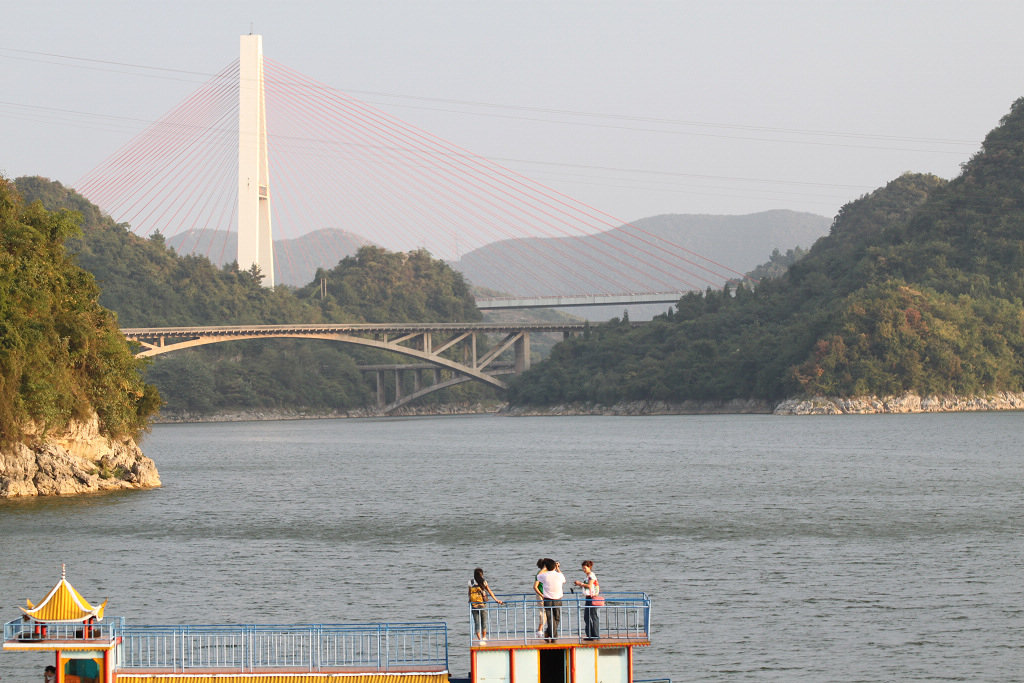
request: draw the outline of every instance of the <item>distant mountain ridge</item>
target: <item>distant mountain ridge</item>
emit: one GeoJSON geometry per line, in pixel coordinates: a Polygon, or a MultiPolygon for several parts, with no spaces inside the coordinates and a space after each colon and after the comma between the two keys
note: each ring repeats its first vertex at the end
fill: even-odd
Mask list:
{"type": "MultiPolygon", "coordinates": [[[[641,219],[631,224],[653,238],[666,240],[740,272],[746,272],[765,262],[774,248],[783,251],[799,246],[808,247],[828,232],[832,219],[820,215],[784,210],[773,210],[745,215],[664,214],[641,219]]],[[[521,282],[507,274],[496,271],[490,264],[504,262],[514,250],[517,260],[523,261],[523,254],[540,254],[554,249],[587,256],[596,269],[609,268],[609,257],[597,248],[598,236],[557,238],[526,238],[492,243],[468,253],[450,266],[462,273],[473,286],[514,294],[522,294],[521,282]]],[[[311,282],[318,268],[332,269],[341,259],[354,254],[362,246],[374,244],[360,235],[336,228],[324,228],[296,238],[275,241],[275,281],[280,284],[303,286],[311,282]]],[[[237,233],[209,230],[191,230],[165,238],[167,243],[181,254],[202,254],[218,265],[234,261],[237,250],[237,233]]],[[[560,290],[552,293],[580,293],[580,288],[571,268],[560,272],[553,284],[560,290]]],[[[653,270],[639,276],[656,290],[658,281],[653,270]]],[[[700,282],[718,288],[725,284],[725,278],[710,283],[700,282]]],[[[621,227],[606,232],[624,231],[621,227]]]]}
{"type": "MultiPolygon", "coordinates": [[[[313,281],[318,268],[331,269],[345,257],[354,255],[360,247],[374,245],[372,241],[343,229],[323,228],[292,239],[275,240],[275,283],[295,286],[303,286],[313,281]]],[[[219,266],[235,261],[237,256],[237,232],[204,229],[187,231],[166,237],[166,243],[180,254],[202,254],[219,266]]]]}
{"type": "MultiPolygon", "coordinates": [[[[664,214],[640,219],[629,224],[654,240],[665,240],[739,272],[744,273],[765,262],[774,249],[785,250],[799,246],[808,247],[821,237],[827,235],[832,221],[824,216],[787,210],[772,210],[745,215],[664,214]]],[[[609,241],[596,235],[580,237],[550,238],[526,238],[492,243],[468,253],[452,265],[475,286],[522,295],[522,283],[506,272],[498,271],[490,265],[508,260],[523,260],[523,254],[555,251],[575,254],[577,263],[585,259],[598,270],[615,269],[615,264],[601,243],[609,241]]],[[[573,269],[567,268],[551,276],[558,291],[551,294],[572,294],[580,292],[573,269]]],[[[635,275],[653,291],[662,290],[654,263],[648,272],[635,275]]],[[[699,287],[721,288],[729,278],[715,278],[702,271],[699,276],[712,278],[692,283],[699,287]]],[[[635,244],[637,240],[628,236],[623,239],[615,238],[614,243],[635,244]]],[[[619,227],[602,234],[627,233],[625,227],[619,227]]],[[[639,253],[640,245],[622,250],[639,253]]]]}

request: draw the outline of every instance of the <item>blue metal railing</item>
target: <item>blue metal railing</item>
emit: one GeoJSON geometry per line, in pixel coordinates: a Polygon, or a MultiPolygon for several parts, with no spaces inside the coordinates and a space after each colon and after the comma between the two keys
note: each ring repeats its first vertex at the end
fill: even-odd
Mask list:
{"type": "MultiPolygon", "coordinates": [[[[582,641],[586,639],[585,620],[585,610],[590,609],[596,612],[599,624],[598,638],[650,639],[651,598],[644,592],[602,592],[605,602],[604,606],[587,608],[582,594],[568,594],[563,596],[558,631],[554,637],[582,641]]],[[[505,605],[499,605],[489,600],[483,609],[487,623],[487,640],[514,640],[526,643],[543,641],[544,637],[538,630],[545,609],[535,594],[495,594],[505,605]]],[[[471,645],[479,644],[475,631],[473,608],[468,606],[471,645]]]]}
{"type": "Polygon", "coordinates": [[[114,633],[123,639],[118,648],[118,669],[156,669],[177,672],[198,669],[248,672],[272,670],[317,671],[357,667],[360,671],[387,672],[399,667],[427,667],[448,669],[447,625],[442,622],[429,623],[256,625],[124,625],[114,633]]]}
{"type": "Polygon", "coordinates": [[[74,641],[111,643],[117,638],[122,639],[116,650],[118,668],[151,669],[179,672],[197,668],[230,671],[256,671],[274,669],[312,671],[355,667],[362,671],[387,672],[395,668],[424,667],[448,669],[447,625],[442,622],[353,624],[247,625],[127,625],[123,617],[109,617],[103,621],[91,624],[75,623],[45,623],[19,619],[4,624],[4,641],[74,641]]]}
{"type": "Polygon", "coordinates": [[[112,641],[114,629],[124,623],[123,617],[107,617],[102,621],[86,624],[80,622],[72,623],[53,623],[37,622],[33,620],[17,619],[4,624],[4,641],[37,641],[112,641]]]}

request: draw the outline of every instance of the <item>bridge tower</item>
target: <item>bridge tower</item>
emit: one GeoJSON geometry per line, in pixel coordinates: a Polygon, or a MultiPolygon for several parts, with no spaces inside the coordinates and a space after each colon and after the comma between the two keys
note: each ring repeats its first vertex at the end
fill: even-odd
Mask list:
{"type": "Polygon", "coordinates": [[[263,286],[274,287],[274,265],[270,210],[269,176],[267,146],[262,36],[250,34],[240,36],[239,89],[238,238],[237,259],[240,270],[248,270],[253,264],[258,265],[263,276],[263,286]]]}

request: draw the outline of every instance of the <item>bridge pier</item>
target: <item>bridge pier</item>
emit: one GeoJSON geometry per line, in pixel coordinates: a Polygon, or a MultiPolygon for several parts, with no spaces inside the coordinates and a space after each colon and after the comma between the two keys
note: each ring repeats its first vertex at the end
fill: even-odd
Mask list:
{"type": "Polygon", "coordinates": [[[390,404],[401,403],[406,396],[405,391],[406,374],[411,374],[412,384],[412,395],[429,392],[424,390],[441,383],[441,370],[435,366],[428,364],[411,363],[407,364],[392,364],[359,366],[360,371],[374,373],[376,387],[375,396],[375,404],[379,410],[384,410],[390,404]],[[387,386],[385,373],[393,373],[394,383],[394,390],[387,386]],[[424,383],[423,371],[428,371],[432,380],[428,383],[424,383]],[[389,394],[393,396],[392,400],[388,401],[389,394]]]}
{"type": "Polygon", "coordinates": [[[521,373],[530,368],[530,341],[529,332],[523,331],[514,343],[514,367],[517,374],[521,373]]]}

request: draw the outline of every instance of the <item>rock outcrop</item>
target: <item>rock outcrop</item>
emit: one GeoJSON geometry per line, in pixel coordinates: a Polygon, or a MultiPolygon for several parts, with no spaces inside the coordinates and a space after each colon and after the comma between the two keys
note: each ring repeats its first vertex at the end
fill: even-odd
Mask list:
{"type": "Polygon", "coordinates": [[[0,446],[0,498],[9,497],[68,495],[124,489],[139,489],[159,487],[161,483],[154,461],[144,455],[132,439],[114,440],[100,434],[96,415],[86,421],[74,421],[64,433],[40,435],[30,444],[17,443],[0,446]]]}

